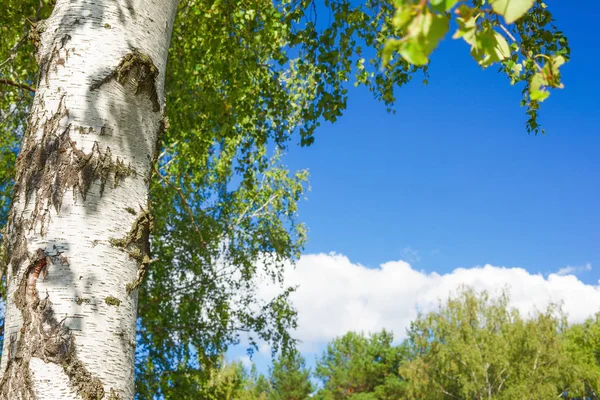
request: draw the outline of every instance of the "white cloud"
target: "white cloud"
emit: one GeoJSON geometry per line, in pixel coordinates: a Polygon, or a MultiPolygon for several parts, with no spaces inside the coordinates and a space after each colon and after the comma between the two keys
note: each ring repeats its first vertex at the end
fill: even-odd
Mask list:
{"type": "Polygon", "coordinates": [[[252,367],[253,363],[253,362],[248,355],[243,355],[238,357],[238,361],[242,363],[242,364],[246,369],[250,369],[252,367]]]}
{"type": "MultiPolygon", "coordinates": [[[[410,323],[417,315],[417,309],[426,312],[437,309],[439,299],[444,299],[462,284],[471,286],[478,290],[486,290],[497,295],[503,287],[510,287],[511,304],[526,315],[535,310],[543,310],[549,302],[563,302],[563,310],[568,313],[570,322],[580,322],[600,310],[600,286],[587,285],[573,275],[551,274],[547,277],[537,274],[532,274],[521,268],[507,268],[488,265],[470,268],[458,268],[448,274],[426,273],[414,269],[405,261],[393,261],[382,264],[379,268],[372,269],[352,262],[345,256],[331,253],[303,255],[294,269],[289,267],[286,276],[286,284],[299,286],[293,300],[299,312],[298,329],[295,336],[302,341],[301,350],[312,352],[334,337],[341,335],[351,330],[369,332],[374,332],[385,328],[393,331],[397,339],[402,339],[410,323]]],[[[261,288],[261,294],[267,298],[273,296],[279,289],[264,284],[261,288]]]]}
{"type": "Polygon", "coordinates": [[[559,269],[556,273],[556,274],[561,276],[570,275],[574,275],[579,272],[587,271],[591,271],[592,267],[590,263],[588,263],[583,266],[569,266],[559,269]]]}
{"type": "Polygon", "coordinates": [[[268,356],[272,355],[271,354],[272,349],[270,345],[266,343],[261,343],[258,350],[260,354],[268,356]]]}

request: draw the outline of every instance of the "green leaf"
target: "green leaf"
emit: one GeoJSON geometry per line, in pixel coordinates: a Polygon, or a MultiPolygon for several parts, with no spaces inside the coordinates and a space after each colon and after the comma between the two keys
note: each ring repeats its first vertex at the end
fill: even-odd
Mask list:
{"type": "Polygon", "coordinates": [[[458,25],[458,29],[453,36],[454,39],[463,38],[466,42],[472,46],[475,45],[476,41],[475,37],[476,31],[476,18],[472,9],[462,3],[456,11],[457,16],[456,20],[458,25]]]}
{"type": "Polygon", "coordinates": [[[424,65],[428,63],[428,57],[437,46],[449,29],[449,17],[445,15],[433,14],[426,10],[415,18],[408,27],[408,34],[403,40],[399,47],[399,52],[409,63],[416,65],[424,65]]]}
{"type": "Polygon", "coordinates": [[[424,29],[422,42],[425,51],[428,56],[437,46],[441,40],[447,32],[449,28],[449,17],[444,15],[438,15],[428,14],[430,18],[428,29],[424,29]]]}
{"type": "Polygon", "coordinates": [[[427,55],[417,41],[413,40],[412,41],[402,42],[398,50],[401,55],[405,59],[410,63],[416,65],[424,65],[428,63],[428,59],[427,55]]]}
{"type": "Polygon", "coordinates": [[[409,5],[403,5],[398,7],[392,20],[392,24],[398,29],[404,29],[412,19],[414,15],[412,7],[409,5]]]}
{"type": "Polygon", "coordinates": [[[459,0],[431,0],[430,4],[431,4],[434,11],[439,12],[445,12],[451,10],[456,4],[459,0]]]}
{"type": "Polygon", "coordinates": [[[494,61],[495,62],[500,61],[511,56],[510,46],[504,37],[498,32],[494,32],[495,42],[494,48],[491,50],[490,54],[494,61]]]}
{"type": "Polygon", "coordinates": [[[402,41],[397,39],[391,39],[386,42],[386,43],[383,49],[382,54],[382,66],[385,67],[388,65],[391,59],[393,52],[398,50],[401,45],[402,41]]]}
{"type": "Polygon", "coordinates": [[[485,68],[497,62],[504,60],[510,56],[510,48],[507,42],[502,35],[490,28],[489,28],[475,34],[476,41],[471,53],[481,66],[485,68]]]}
{"type": "Polygon", "coordinates": [[[515,85],[516,81],[520,76],[523,70],[523,66],[521,63],[517,63],[519,64],[513,62],[513,65],[511,65],[510,70],[511,85],[515,85]]]}
{"type": "Polygon", "coordinates": [[[548,98],[549,94],[547,90],[543,88],[547,83],[545,77],[540,73],[536,73],[532,78],[530,84],[530,99],[533,101],[541,102],[548,98]]]}
{"type": "Polygon", "coordinates": [[[551,58],[544,66],[541,72],[535,73],[531,79],[530,84],[530,99],[533,101],[541,102],[548,98],[550,94],[546,87],[559,88],[564,87],[560,81],[559,67],[565,63],[565,58],[559,55],[551,58]]]}
{"type": "Polygon", "coordinates": [[[510,24],[514,22],[525,14],[534,4],[535,0],[496,0],[492,2],[492,7],[494,11],[504,16],[506,22],[510,24]]]}
{"type": "Polygon", "coordinates": [[[559,69],[566,61],[564,57],[560,55],[556,56],[553,56],[550,61],[547,65],[550,71],[549,77],[552,79],[547,83],[553,87],[563,88],[563,86],[560,82],[560,76],[559,69]]]}

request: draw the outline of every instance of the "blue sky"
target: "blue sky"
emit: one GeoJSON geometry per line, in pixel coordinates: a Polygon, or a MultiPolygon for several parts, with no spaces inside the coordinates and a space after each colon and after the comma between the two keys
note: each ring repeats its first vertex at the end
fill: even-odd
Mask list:
{"type": "Polygon", "coordinates": [[[569,265],[592,264],[592,270],[580,272],[580,280],[595,284],[600,278],[600,169],[599,100],[600,80],[597,76],[598,44],[590,33],[600,16],[600,7],[591,7],[575,15],[573,6],[556,0],[547,3],[570,41],[573,59],[562,69],[566,89],[554,91],[541,109],[541,119],[547,135],[528,135],[525,129],[525,113],[519,104],[521,87],[511,85],[494,67],[482,71],[470,57],[466,43],[447,37],[432,58],[429,85],[425,86],[417,79],[398,91],[397,115],[387,114],[384,106],[371,98],[365,89],[352,89],[346,113],[336,124],[322,126],[311,148],[291,148],[286,161],[291,168],[310,168],[312,190],[300,208],[300,217],[309,226],[309,241],[305,253],[338,252],[371,268],[389,260],[409,259],[415,268],[443,273],[455,268],[486,264],[522,267],[533,273],[548,273],[569,265]]]}
{"type": "MultiPolygon", "coordinates": [[[[424,312],[435,310],[438,302],[462,284],[493,292],[510,286],[512,305],[526,314],[545,308],[548,302],[562,302],[571,322],[580,322],[600,310],[600,102],[600,80],[596,76],[600,46],[592,32],[600,18],[600,7],[590,7],[580,13],[566,2],[554,0],[547,2],[559,25],[569,39],[573,58],[562,70],[565,89],[553,91],[541,108],[541,119],[547,135],[529,135],[525,128],[525,110],[520,107],[521,87],[512,85],[494,67],[482,71],[470,57],[467,44],[447,37],[432,57],[428,87],[418,79],[399,90],[396,115],[386,113],[384,105],[372,99],[366,89],[352,89],[345,115],[335,124],[322,126],[310,148],[291,147],[285,161],[291,169],[309,168],[312,191],[300,206],[300,217],[309,227],[309,241],[296,269],[287,271],[286,282],[300,286],[293,299],[300,315],[297,336],[308,365],[314,368],[315,361],[329,340],[350,330],[372,332],[387,328],[400,340],[419,309],[424,312]]],[[[253,358],[260,370],[266,372],[270,361],[267,348],[253,358]]],[[[238,359],[243,351],[239,346],[229,354],[238,359]]],[[[276,293],[262,288],[266,298],[276,293]]]]}

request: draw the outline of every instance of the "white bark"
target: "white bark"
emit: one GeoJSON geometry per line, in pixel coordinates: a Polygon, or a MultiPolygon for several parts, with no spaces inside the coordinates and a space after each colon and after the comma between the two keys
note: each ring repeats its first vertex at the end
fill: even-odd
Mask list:
{"type": "Polygon", "coordinates": [[[1,369],[3,374],[0,390],[0,398],[70,399],[93,398],[130,399],[134,397],[134,361],[136,330],[137,290],[127,293],[126,284],[136,281],[141,255],[133,253],[137,246],[124,240],[145,214],[152,159],[162,122],[164,76],[171,32],[178,0],[58,0],[51,16],[46,22],[38,54],[40,76],[22,153],[19,158],[14,202],[6,232],[9,243],[8,290],[1,369]]]}

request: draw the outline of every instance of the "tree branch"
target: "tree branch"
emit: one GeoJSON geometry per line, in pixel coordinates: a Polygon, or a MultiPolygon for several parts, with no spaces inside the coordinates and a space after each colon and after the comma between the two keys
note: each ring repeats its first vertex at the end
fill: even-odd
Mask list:
{"type": "Polygon", "coordinates": [[[25,89],[31,92],[35,93],[36,89],[26,84],[15,82],[13,81],[8,79],[0,78],[0,84],[8,85],[9,86],[16,87],[21,89],[25,89]]]}
{"type": "Polygon", "coordinates": [[[168,179],[163,176],[159,171],[155,164],[153,166],[155,171],[161,181],[165,183],[173,189],[179,196],[182,201],[184,207],[188,213],[191,220],[193,226],[199,237],[201,243],[206,249],[206,243],[203,238],[202,234],[195,220],[193,212],[190,207],[186,198],[185,197],[181,188],[176,186],[168,179]]]}

